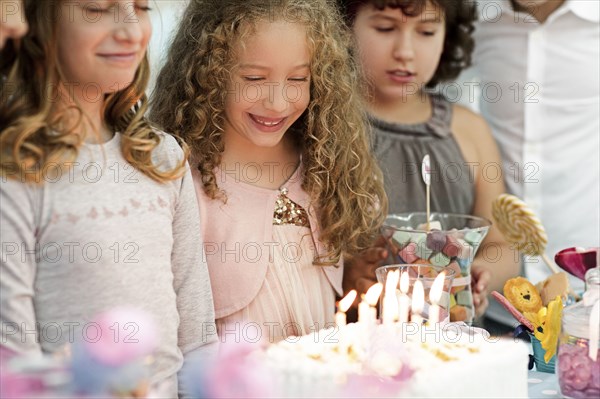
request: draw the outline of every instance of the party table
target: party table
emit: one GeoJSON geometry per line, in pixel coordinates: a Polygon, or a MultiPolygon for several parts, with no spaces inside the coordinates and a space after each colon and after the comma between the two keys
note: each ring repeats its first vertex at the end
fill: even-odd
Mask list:
{"type": "Polygon", "coordinates": [[[528,372],[528,390],[529,398],[542,398],[546,399],[557,398],[563,398],[560,394],[557,376],[556,374],[540,372],[532,370],[528,372]]]}

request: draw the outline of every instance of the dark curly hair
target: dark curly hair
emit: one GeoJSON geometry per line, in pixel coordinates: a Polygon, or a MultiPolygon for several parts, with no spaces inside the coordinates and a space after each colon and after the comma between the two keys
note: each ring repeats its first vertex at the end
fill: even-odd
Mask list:
{"type": "Polygon", "coordinates": [[[380,10],[387,7],[399,9],[407,16],[418,16],[429,2],[437,6],[444,12],[446,32],[444,47],[437,70],[426,86],[430,88],[434,87],[439,83],[454,80],[463,69],[471,65],[471,57],[474,46],[474,41],[472,35],[474,28],[474,23],[477,19],[476,2],[469,0],[337,0],[349,27],[353,25],[357,13],[360,8],[369,4],[380,10]]]}

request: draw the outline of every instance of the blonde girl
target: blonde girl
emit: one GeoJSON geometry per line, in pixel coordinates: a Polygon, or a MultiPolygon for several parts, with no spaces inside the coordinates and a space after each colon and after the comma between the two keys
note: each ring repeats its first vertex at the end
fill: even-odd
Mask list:
{"type": "Polygon", "coordinates": [[[369,151],[370,142],[357,86],[358,74],[348,50],[348,37],[338,14],[330,2],[318,0],[261,0],[239,1],[196,0],[190,3],[158,79],[151,116],[155,122],[182,137],[192,148],[192,164],[201,213],[206,255],[213,288],[217,325],[222,340],[277,340],[330,326],[333,321],[335,296],[341,294],[342,256],[356,253],[369,245],[381,222],[386,203],[381,176],[369,151]]]}
{"type": "MultiPolygon", "coordinates": [[[[1,52],[0,73],[4,78],[0,91],[0,140],[1,156],[0,215],[2,254],[0,265],[2,344],[17,352],[36,353],[54,353],[79,340],[95,340],[98,334],[114,334],[114,331],[99,331],[88,323],[96,314],[115,307],[128,306],[146,311],[155,318],[159,345],[152,365],[151,384],[161,384],[168,396],[177,396],[177,374],[187,354],[204,348],[217,337],[206,334],[214,327],[213,305],[206,267],[197,244],[199,240],[199,218],[191,175],[185,160],[185,153],[174,138],[151,127],[144,117],[147,101],[144,92],[149,74],[146,50],[151,33],[148,1],[40,1],[26,0],[24,6],[30,30],[18,47],[8,46],[1,52]]],[[[131,334],[114,338],[134,340],[151,333],[131,327],[131,334]]]]}

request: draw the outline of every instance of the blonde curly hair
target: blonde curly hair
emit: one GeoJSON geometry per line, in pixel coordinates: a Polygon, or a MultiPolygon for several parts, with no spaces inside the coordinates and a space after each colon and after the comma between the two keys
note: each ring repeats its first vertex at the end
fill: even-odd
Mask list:
{"type": "Polygon", "coordinates": [[[181,24],[170,49],[166,63],[159,74],[151,102],[150,119],[161,127],[166,128],[183,138],[192,149],[193,167],[198,169],[202,177],[204,192],[212,199],[224,198],[218,186],[215,170],[220,164],[224,149],[223,134],[227,88],[231,81],[230,73],[236,65],[235,49],[244,35],[260,22],[284,20],[302,24],[306,27],[308,42],[312,57],[310,68],[310,102],[306,111],[290,128],[287,134],[293,134],[302,154],[303,170],[303,188],[309,194],[317,212],[321,230],[320,239],[329,251],[316,263],[323,264],[337,263],[343,253],[355,254],[369,246],[383,221],[387,206],[381,173],[370,151],[370,134],[359,89],[360,74],[350,52],[350,36],[333,2],[322,0],[192,0],[184,14],[181,24]]]}
{"type": "MultiPolygon", "coordinates": [[[[0,53],[0,75],[2,79],[0,87],[0,173],[4,178],[15,179],[29,183],[42,183],[48,167],[67,167],[77,158],[78,150],[82,143],[82,134],[73,134],[83,127],[82,121],[87,117],[78,106],[70,107],[69,111],[75,110],[79,114],[78,122],[66,126],[66,111],[57,109],[57,95],[66,95],[57,91],[64,79],[57,58],[57,26],[62,0],[44,1],[24,0],[25,13],[30,26],[29,32],[21,41],[9,43],[0,53]]],[[[180,177],[185,171],[185,158],[172,170],[163,170],[160,165],[153,165],[152,152],[160,143],[160,136],[144,117],[148,104],[145,91],[149,76],[149,63],[146,55],[137,70],[133,82],[124,89],[104,96],[104,119],[111,128],[121,133],[121,150],[124,157],[130,164],[155,181],[163,182],[180,177]]],[[[189,150],[184,146],[186,157],[189,150]]]]}

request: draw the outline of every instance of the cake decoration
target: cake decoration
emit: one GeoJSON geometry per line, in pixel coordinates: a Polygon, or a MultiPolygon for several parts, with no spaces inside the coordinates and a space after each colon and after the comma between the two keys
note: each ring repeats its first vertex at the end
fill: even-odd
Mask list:
{"type": "Polygon", "coordinates": [[[572,247],[559,251],[555,256],[555,262],[564,270],[584,281],[586,272],[591,269],[598,266],[598,253],[600,253],[600,247],[592,248],[572,247]]]}
{"type": "MultiPolygon", "coordinates": [[[[508,242],[512,244],[522,253],[532,256],[540,256],[550,271],[555,274],[562,273],[558,267],[545,253],[548,238],[542,223],[532,210],[527,205],[527,204],[514,195],[506,194],[500,194],[492,204],[492,214],[498,228],[508,242]]],[[[570,287],[567,292],[577,300],[581,299],[570,287]]]]}
{"type": "Polygon", "coordinates": [[[526,312],[537,312],[542,306],[542,299],[535,286],[534,286],[526,279],[522,277],[518,277],[507,280],[503,288],[504,295],[511,304],[518,310],[523,313],[526,312]]]}
{"type": "Polygon", "coordinates": [[[568,277],[565,273],[556,273],[558,274],[553,274],[544,280],[535,285],[541,297],[543,306],[547,306],[556,296],[560,296],[566,302],[568,299],[569,286],[568,277]]]}
{"type": "MultiPolygon", "coordinates": [[[[538,256],[544,253],[548,240],[545,230],[541,222],[532,210],[521,200],[515,196],[507,194],[502,194],[492,203],[492,214],[498,228],[509,242],[515,245],[519,251],[529,255],[538,256]]],[[[551,265],[549,265],[553,272],[558,272],[551,265]]]]}
{"type": "Polygon", "coordinates": [[[563,307],[561,298],[558,295],[554,300],[549,303],[547,307],[542,307],[536,312],[525,312],[525,316],[534,324],[534,328],[533,332],[535,337],[541,342],[541,346],[545,350],[544,361],[548,364],[552,358],[556,354],[556,350],[558,342],[558,337],[560,332],[562,311],[563,307]]]}
{"type": "Polygon", "coordinates": [[[502,295],[496,291],[493,291],[491,294],[494,299],[499,303],[518,321],[523,325],[531,332],[533,332],[534,328],[533,324],[520,312],[502,295]]]}
{"type": "Polygon", "coordinates": [[[563,305],[563,297],[558,295],[545,306],[543,306],[542,299],[536,287],[523,277],[517,277],[507,281],[504,287],[504,296],[495,291],[491,295],[522,324],[515,331],[516,337],[524,326],[530,334],[534,352],[534,356],[538,370],[543,371],[554,372],[554,359],[557,347],[559,334],[561,330],[561,321],[563,305]]]}
{"type": "Polygon", "coordinates": [[[1,348],[1,361],[0,375],[3,397],[22,398],[47,398],[52,397],[75,398],[101,397],[114,398],[147,398],[152,394],[163,396],[159,386],[150,391],[150,368],[153,362],[152,357],[158,341],[156,326],[150,315],[139,309],[120,307],[103,312],[92,319],[90,323],[97,331],[97,337],[77,341],[64,347],[64,350],[51,354],[40,355],[16,354],[1,348]]]}

